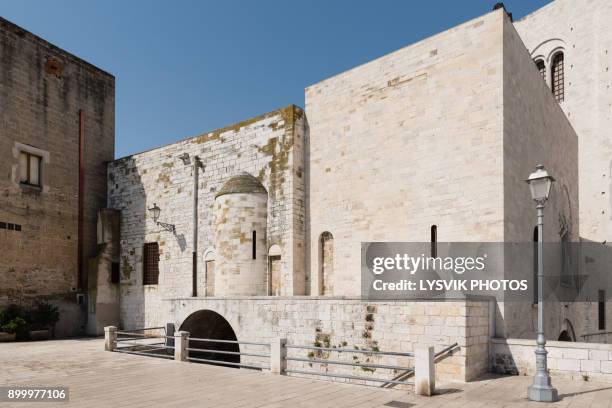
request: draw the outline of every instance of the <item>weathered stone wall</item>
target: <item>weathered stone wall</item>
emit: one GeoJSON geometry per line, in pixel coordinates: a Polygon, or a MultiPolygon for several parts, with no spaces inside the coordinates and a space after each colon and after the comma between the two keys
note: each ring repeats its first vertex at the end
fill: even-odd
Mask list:
{"type": "Polygon", "coordinates": [[[266,237],[267,225],[267,193],[234,193],[218,196],[215,200],[215,221],[216,225],[215,238],[215,247],[217,255],[214,272],[215,296],[244,295],[268,295],[268,282],[267,241],[266,237]],[[253,231],[255,235],[255,256],[253,256],[253,231]]]}
{"type": "Polygon", "coordinates": [[[79,163],[79,109],[85,112],[84,239],[83,275],[86,279],[87,260],[96,253],[96,214],[106,203],[106,161],[112,160],[114,155],[114,77],[1,18],[0,19],[0,153],[0,222],[21,225],[21,231],[0,229],[0,304],[30,300],[39,296],[61,301],[64,314],[56,330],[57,335],[78,333],[83,322],[75,305],[77,283],[77,238],[79,163]],[[43,156],[42,177],[42,188],[33,188],[19,184],[19,149],[33,149],[43,156]]]}
{"type": "Polygon", "coordinates": [[[186,166],[178,157],[184,153],[199,156],[204,166],[199,175],[198,274],[198,293],[204,295],[204,259],[213,259],[216,248],[214,196],[230,178],[244,172],[256,177],[268,192],[267,227],[267,248],[275,244],[281,248],[281,295],[304,294],[304,271],[303,250],[304,246],[303,161],[302,152],[304,120],[302,111],[294,105],[224,128],[149,151],[116,160],[108,165],[109,207],[121,210],[121,306],[122,326],[137,327],[149,322],[149,315],[156,314],[161,297],[191,296],[192,278],[192,262],[193,166],[186,166]],[[142,251],[144,242],[158,242],[160,247],[159,285],[142,285],[142,251]],[[176,228],[174,235],[155,224],[148,209],[155,203],[162,209],[159,221],[174,224],[176,228]]]}
{"type": "MultiPolygon", "coordinates": [[[[249,297],[164,299],[154,315],[146,323],[147,327],[162,326],[170,320],[178,329],[188,316],[200,310],[211,310],[223,316],[230,324],[238,339],[244,341],[266,342],[276,337],[286,337],[289,344],[300,345],[390,351],[413,352],[416,347],[423,345],[435,345],[436,352],[453,343],[458,343],[459,349],[435,365],[439,379],[469,380],[487,371],[489,334],[489,301],[427,302],[365,302],[354,298],[309,297],[249,297]]],[[[394,374],[388,370],[378,369],[371,371],[367,369],[330,365],[324,368],[319,365],[299,362],[289,362],[289,368],[316,372],[317,370],[378,378],[392,378],[394,374]]],[[[320,354],[315,357],[374,363],[412,365],[412,359],[405,357],[387,357],[357,355],[358,360],[353,360],[353,354],[332,352],[320,354]]],[[[309,350],[290,349],[288,355],[305,358],[314,358],[309,350]]],[[[242,362],[268,365],[268,359],[253,357],[242,357],[242,362]]],[[[263,352],[261,347],[241,345],[241,351],[263,352]]]]}
{"type": "MultiPolygon", "coordinates": [[[[546,347],[548,354],[548,367],[551,375],[585,381],[612,382],[612,345],[572,342],[547,341],[546,347]]],[[[533,375],[535,371],[535,352],[536,345],[534,340],[512,339],[495,339],[491,339],[492,356],[491,366],[493,371],[502,374],[525,375],[533,375]]]]}

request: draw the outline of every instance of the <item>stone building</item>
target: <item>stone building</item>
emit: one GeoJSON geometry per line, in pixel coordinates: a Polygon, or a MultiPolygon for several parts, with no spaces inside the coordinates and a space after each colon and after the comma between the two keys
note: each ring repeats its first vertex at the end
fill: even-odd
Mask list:
{"type": "Polygon", "coordinates": [[[77,294],[84,295],[87,289],[87,267],[89,258],[97,254],[96,227],[98,210],[106,205],[106,163],[114,158],[114,77],[94,66],[5,20],[0,18],[0,172],[0,303],[29,303],[36,299],[45,299],[60,306],[60,320],[56,328],[56,336],[84,333],[86,304],[78,305],[77,294]]]}
{"type": "MultiPolygon", "coordinates": [[[[564,220],[579,211],[578,138],[576,132],[538,70],[509,16],[500,9],[306,88],[306,110],[292,106],[166,146],[112,161],[108,167],[108,206],[121,212],[120,251],[121,255],[120,326],[126,328],[153,327],[170,322],[196,336],[264,340],[283,335],[296,344],[342,344],[360,348],[411,351],[420,344],[460,344],[460,351],[438,364],[440,378],[472,379],[489,368],[490,337],[526,334],[524,313],[535,313],[531,303],[524,310],[485,299],[469,299],[453,302],[368,301],[360,298],[360,243],[370,241],[429,241],[434,229],[439,241],[530,242],[534,232],[533,207],[524,180],[537,162],[544,162],[558,181],[546,209],[546,241],[560,242],[558,231],[566,227],[569,240],[579,240],[579,224],[567,225],[564,220]]],[[[561,325],[556,318],[547,321],[548,333],[559,333],[561,325]]]]}

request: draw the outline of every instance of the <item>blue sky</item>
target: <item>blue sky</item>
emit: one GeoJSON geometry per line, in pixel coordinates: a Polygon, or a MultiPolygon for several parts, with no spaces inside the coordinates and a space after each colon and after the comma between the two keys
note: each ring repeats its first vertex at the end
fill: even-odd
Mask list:
{"type": "MultiPolygon", "coordinates": [[[[400,1],[396,0],[362,1],[357,0],[283,1],[271,0],[245,1],[127,1],[107,0],[103,1],[63,0],[52,1],[4,0],[0,4],[0,15],[9,20],[113,74],[116,78],[116,157],[121,157],[221,127],[290,104],[304,105],[303,89],[307,86],[490,11],[495,1],[471,0],[400,1]]],[[[550,0],[511,0],[503,2],[516,19],[546,4],[550,0]]]]}

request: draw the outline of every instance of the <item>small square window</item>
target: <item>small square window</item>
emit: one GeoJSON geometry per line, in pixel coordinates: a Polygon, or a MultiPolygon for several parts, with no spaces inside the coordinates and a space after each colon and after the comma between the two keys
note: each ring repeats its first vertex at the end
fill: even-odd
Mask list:
{"type": "Polygon", "coordinates": [[[8,230],[13,230],[15,229],[15,225],[11,223],[8,223],[8,230]]]}
{"type": "Polygon", "coordinates": [[[21,151],[19,159],[19,177],[20,183],[33,186],[40,187],[41,185],[41,166],[42,158],[39,156],[23,151],[21,151]]]}
{"type": "Polygon", "coordinates": [[[15,224],[14,227],[15,231],[21,231],[22,228],[20,224],[15,224]]]}
{"type": "Polygon", "coordinates": [[[7,227],[7,223],[5,222],[0,222],[0,229],[6,229],[7,227]]]}

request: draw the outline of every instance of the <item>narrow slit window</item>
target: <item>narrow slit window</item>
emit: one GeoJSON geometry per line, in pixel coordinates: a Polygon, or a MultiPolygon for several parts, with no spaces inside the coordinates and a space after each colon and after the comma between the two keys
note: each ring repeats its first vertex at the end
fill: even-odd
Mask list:
{"type": "Polygon", "coordinates": [[[430,230],[431,240],[431,257],[436,259],[437,255],[437,227],[436,225],[432,225],[430,230]]]}
{"type": "Polygon", "coordinates": [[[561,51],[554,56],[551,68],[551,90],[557,102],[561,102],[564,101],[564,55],[561,51]]]}
{"type": "Polygon", "coordinates": [[[536,67],[544,80],[545,82],[546,80],[546,69],[545,64],[543,60],[538,60],[536,61],[535,62],[536,67]]]}
{"type": "Polygon", "coordinates": [[[252,231],[252,259],[256,259],[256,231],[252,231]]]}
{"type": "Polygon", "coordinates": [[[601,330],[605,330],[606,328],[606,313],[605,290],[599,290],[598,293],[598,329],[601,330]]]}

